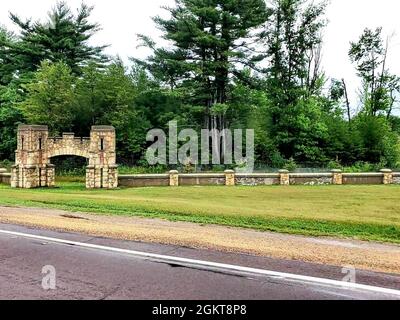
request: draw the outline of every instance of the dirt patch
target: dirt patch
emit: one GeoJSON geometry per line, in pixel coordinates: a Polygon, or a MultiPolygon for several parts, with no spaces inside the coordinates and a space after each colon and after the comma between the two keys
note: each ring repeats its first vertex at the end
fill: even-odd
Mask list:
{"type": "Polygon", "coordinates": [[[358,269],[400,274],[400,246],[387,244],[349,240],[340,240],[332,238],[317,238],[256,231],[252,230],[211,225],[203,225],[181,222],[172,222],[156,219],[148,219],[132,217],[123,217],[77,213],[72,214],[61,210],[25,208],[0,207],[0,223],[8,223],[61,231],[79,232],[94,236],[101,236],[110,238],[186,246],[194,248],[211,249],[229,252],[238,252],[283,259],[287,259],[341,266],[353,266],[358,269]]]}
{"type": "Polygon", "coordinates": [[[87,218],[76,216],[69,214],[61,214],[63,215],[59,215],[62,217],[71,219],[82,220],[90,220],[87,218]]]}

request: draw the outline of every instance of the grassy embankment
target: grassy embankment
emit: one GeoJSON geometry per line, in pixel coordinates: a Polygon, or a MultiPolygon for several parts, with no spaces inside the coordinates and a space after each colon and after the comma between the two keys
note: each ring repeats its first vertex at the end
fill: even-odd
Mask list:
{"type": "Polygon", "coordinates": [[[61,188],[56,189],[16,190],[4,185],[0,185],[0,205],[43,207],[111,215],[137,216],[167,219],[173,221],[186,221],[204,224],[215,224],[256,229],[258,230],[317,236],[331,236],[388,242],[400,243],[400,186],[326,186],[310,187],[302,186],[280,187],[195,187],[122,189],[110,191],[106,190],[86,190],[83,184],[69,181],[60,184],[61,188]]]}

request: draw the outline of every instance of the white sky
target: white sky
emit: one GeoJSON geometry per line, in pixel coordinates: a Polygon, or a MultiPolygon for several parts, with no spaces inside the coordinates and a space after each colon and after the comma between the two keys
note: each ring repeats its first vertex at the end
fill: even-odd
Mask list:
{"type": "MultiPolygon", "coordinates": [[[[349,61],[348,56],[349,42],[357,40],[365,27],[375,28],[382,25],[385,36],[392,35],[388,65],[393,72],[400,75],[400,46],[400,0],[331,0],[327,14],[329,23],[325,33],[325,42],[323,52],[323,68],[328,76],[340,79],[344,77],[348,83],[351,99],[354,107],[357,101],[357,96],[356,92],[360,84],[355,74],[354,68],[349,61]]],[[[143,49],[139,50],[136,48],[137,44],[136,33],[144,33],[155,38],[161,34],[155,27],[150,17],[164,12],[160,7],[164,5],[173,5],[174,0],[95,0],[86,0],[85,3],[96,6],[92,16],[93,21],[99,22],[103,28],[94,39],[96,44],[109,44],[108,53],[113,55],[117,54],[127,62],[130,56],[141,57],[146,56],[147,51],[143,49]]],[[[42,0],[38,1],[26,0],[0,0],[0,23],[13,31],[13,27],[8,18],[8,12],[18,13],[21,17],[39,19],[44,18],[46,12],[55,4],[57,0],[42,0]]],[[[77,8],[82,0],[68,0],[68,4],[73,8],[77,8]]]]}

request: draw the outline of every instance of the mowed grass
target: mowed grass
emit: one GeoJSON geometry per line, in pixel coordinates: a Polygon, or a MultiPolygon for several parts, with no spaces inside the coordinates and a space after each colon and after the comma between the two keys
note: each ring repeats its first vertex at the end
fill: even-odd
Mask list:
{"type": "Polygon", "coordinates": [[[204,224],[215,224],[286,233],[319,236],[330,236],[387,242],[400,243],[400,186],[297,186],[283,187],[279,186],[251,187],[185,187],[171,188],[165,187],[110,190],[86,190],[83,184],[75,182],[63,182],[58,189],[36,189],[32,190],[14,189],[4,185],[0,185],[0,205],[43,207],[110,215],[137,216],[167,219],[173,221],[186,221],[204,224]]]}

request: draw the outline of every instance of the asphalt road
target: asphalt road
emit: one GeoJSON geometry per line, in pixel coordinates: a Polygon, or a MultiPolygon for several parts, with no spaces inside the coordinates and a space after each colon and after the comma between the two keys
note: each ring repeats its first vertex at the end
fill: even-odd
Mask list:
{"type": "MultiPolygon", "coordinates": [[[[186,267],[137,257],[127,254],[55,243],[0,233],[0,299],[129,299],[196,300],[200,299],[211,300],[293,299],[297,300],[386,299],[399,299],[400,296],[372,292],[286,279],[248,274],[234,274],[218,269],[212,271],[194,267],[186,267]],[[56,273],[56,290],[46,290],[42,289],[42,279],[47,275],[42,273],[43,266],[54,266],[56,273]]],[[[341,267],[324,266],[305,263],[202,250],[198,250],[180,247],[96,238],[84,235],[39,230],[16,226],[0,224],[0,230],[13,231],[80,242],[186,258],[218,262],[282,272],[339,280],[344,277],[341,267]]],[[[358,283],[395,289],[400,289],[400,276],[360,271],[356,272],[358,283]]]]}

